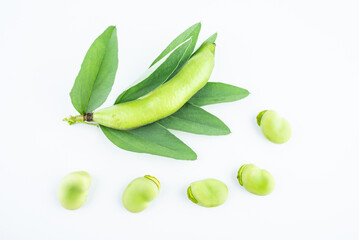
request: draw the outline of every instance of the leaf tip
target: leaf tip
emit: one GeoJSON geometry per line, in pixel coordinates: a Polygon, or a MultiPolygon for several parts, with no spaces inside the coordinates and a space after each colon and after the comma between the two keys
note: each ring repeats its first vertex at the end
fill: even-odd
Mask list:
{"type": "Polygon", "coordinates": [[[228,128],[227,134],[225,135],[228,135],[232,133],[230,129],[228,128]]]}
{"type": "Polygon", "coordinates": [[[191,154],[191,156],[187,159],[193,161],[197,160],[197,155],[193,150],[193,154],[191,154]]]}
{"type": "Polygon", "coordinates": [[[201,29],[202,24],[200,20],[198,23],[197,21],[197,23],[192,26],[195,26],[197,28],[201,29]]]}

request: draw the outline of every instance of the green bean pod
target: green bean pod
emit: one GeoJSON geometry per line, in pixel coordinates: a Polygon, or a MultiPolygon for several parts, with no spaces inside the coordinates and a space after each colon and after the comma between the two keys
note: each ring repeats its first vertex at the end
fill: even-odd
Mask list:
{"type": "Polygon", "coordinates": [[[124,206],[127,210],[131,212],[136,213],[140,212],[146,209],[151,201],[158,196],[160,187],[160,182],[154,177],[149,175],[145,175],[147,176],[137,178],[130,182],[124,192],[122,196],[122,201],[124,206]]]}
{"type": "Polygon", "coordinates": [[[58,198],[60,202],[63,207],[69,210],[74,210],[79,208],[86,202],[89,188],[91,184],[91,176],[87,172],[81,171],[79,172],[73,172],[67,175],[61,180],[60,185],[58,191],[58,198]]]}
{"type": "Polygon", "coordinates": [[[128,102],[118,104],[84,116],[84,120],[89,121],[94,121],[101,125],[115,129],[126,130],[136,128],[156,121],[166,117],[172,114],[178,110],[198,91],[206,84],[209,79],[214,66],[214,60],[215,44],[206,44],[199,49],[174,77],[148,94],[138,99],[128,102]]]}

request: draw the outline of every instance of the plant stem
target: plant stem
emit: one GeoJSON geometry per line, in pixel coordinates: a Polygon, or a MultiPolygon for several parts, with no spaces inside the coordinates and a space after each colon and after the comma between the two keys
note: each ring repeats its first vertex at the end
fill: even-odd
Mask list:
{"type": "Polygon", "coordinates": [[[65,121],[69,123],[69,125],[72,125],[76,123],[83,123],[85,124],[98,126],[98,124],[93,123],[89,123],[85,121],[85,116],[81,115],[76,115],[78,116],[71,116],[68,118],[64,118],[63,121],[65,121]]]}

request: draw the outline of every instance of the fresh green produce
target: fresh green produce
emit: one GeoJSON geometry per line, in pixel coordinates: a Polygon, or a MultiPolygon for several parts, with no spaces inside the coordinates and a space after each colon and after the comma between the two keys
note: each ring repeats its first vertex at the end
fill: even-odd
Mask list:
{"type": "Polygon", "coordinates": [[[102,131],[109,140],[117,146],[126,150],[141,153],[146,153],[184,160],[195,160],[197,156],[194,151],[169,131],[171,129],[205,135],[225,135],[230,133],[230,129],[220,119],[200,107],[206,105],[234,101],[244,98],[250,93],[246,90],[229,84],[207,82],[211,74],[214,64],[214,51],[217,32],[204,41],[199,48],[195,50],[201,24],[197,23],[186,30],[172,41],[153,62],[145,73],[138,79],[136,84],[126,90],[117,97],[114,106],[95,111],[107,98],[114,81],[118,63],[117,56],[118,52],[116,28],[112,25],[94,41],[87,53],[70,94],[72,103],[80,115],[63,119],[70,124],[81,123],[100,126],[102,131]]]}
{"type": "Polygon", "coordinates": [[[257,123],[260,127],[265,137],[269,140],[274,143],[281,144],[286,142],[290,139],[291,135],[291,127],[288,121],[280,116],[279,115],[276,111],[272,110],[265,110],[261,112],[260,112],[257,117],[257,123]]]}
{"type": "Polygon", "coordinates": [[[166,128],[188,132],[197,134],[212,135],[225,135],[230,133],[230,129],[218,118],[203,109],[188,102],[179,110],[173,114],[157,122],[166,128]]]}
{"type": "Polygon", "coordinates": [[[91,176],[87,172],[81,171],[79,172],[73,172],[65,176],[60,183],[58,191],[58,198],[60,202],[63,207],[69,210],[74,210],[79,208],[85,203],[87,199],[88,193],[91,183],[91,176]]]}
{"type": "Polygon", "coordinates": [[[136,213],[140,212],[146,209],[151,201],[158,196],[160,188],[160,182],[156,178],[152,176],[146,175],[147,176],[137,178],[130,182],[123,194],[122,199],[123,204],[126,209],[131,212],[136,213]]]}
{"type": "Polygon", "coordinates": [[[227,200],[228,194],[228,189],[226,185],[222,182],[218,180],[214,179],[203,179],[205,180],[198,181],[191,183],[187,190],[187,195],[190,200],[196,204],[205,207],[214,207],[218,206],[222,204],[227,200]]]}
{"type": "Polygon", "coordinates": [[[215,44],[206,44],[196,53],[190,59],[174,77],[145,96],[139,99],[128,102],[117,104],[111,107],[106,108],[84,116],[88,122],[89,118],[103,126],[123,130],[133,129],[157,121],[174,113],[178,110],[200,89],[205,85],[209,78],[214,66],[214,58],[215,44]]]}
{"type": "Polygon", "coordinates": [[[228,102],[236,101],[244,98],[248,96],[249,92],[245,89],[222,83],[218,82],[209,82],[191,98],[189,102],[195,105],[199,106],[203,106],[213,104],[228,102]]]}
{"type": "Polygon", "coordinates": [[[174,49],[169,52],[158,61],[152,64],[150,68],[135,82],[139,82],[126,90],[117,97],[115,104],[117,104],[132,101],[144,96],[163,84],[168,80],[169,80],[176,70],[180,68],[183,64],[183,59],[186,58],[186,62],[190,56],[187,56],[190,48],[191,48],[193,52],[193,43],[192,38],[188,38],[174,49]]]}
{"type": "Polygon", "coordinates": [[[134,152],[143,153],[148,153],[161,156],[170,157],[176,159],[196,160],[197,156],[196,153],[179,139],[175,136],[163,126],[156,122],[142,127],[131,130],[122,131],[102,126],[99,126],[107,138],[114,144],[122,149],[134,152]]]}
{"type": "Polygon", "coordinates": [[[245,164],[239,169],[238,173],[237,178],[239,182],[247,191],[257,195],[267,195],[271,193],[274,189],[275,185],[275,182],[273,176],[267,171],[259,168],[253,164],[245,164]]]}
{"type": "Polygon", "coordinates": [[[116,30],[116,26],[110,26],[95,40],[87,52],[78,75],[76,79],[73,87],[70,93],[72,103],[75,108],[81,115],[93,111],[104,103],[112,88],[118,65],[118,46],[116,30]]]}

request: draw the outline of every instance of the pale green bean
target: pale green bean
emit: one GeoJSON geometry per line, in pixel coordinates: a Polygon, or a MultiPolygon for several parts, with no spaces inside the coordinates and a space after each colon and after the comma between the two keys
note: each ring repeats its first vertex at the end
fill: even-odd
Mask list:
{"type": "Polygon", "coordinates": [[[275,185],[275,182],[273,176],[267,171],[259,168],[253,164],[245,164],[239,169],[238,173],[237,178],[239,182],[247,191],[257,195],[267,195],[271,193],[274,189],[275,185]]]}
{"type": "Polygon", "coordinates": [[[152,176],[146,175],[147,176],[137,178],[130,182],[123,194],[122,199],[123,204],[126,209],[131,212],[135,213],[140,212],[146,209],[151,201],[158,196],[160,187],[160,182],[156,178],[152,176]]]}
{"type": "Polygon", "coordinates": [[[191,183],[187,190],[187,195],[190,200],[195,203],[201,206],[206,207],[214,207],[218,206],[222,204],[227,200],[228,194],[228,189],[226,185],[222,182],[218,180],[214,179],[203,179],[205,180],[198,181],[191,183]]]}
{"type": "Polygon", "coordinates": [[[291,135],[291,127],[288,121],[285,119],[279,116],[279,115],[276,111],[272,110],[266,110],[261,112],[260,112],[257,117],[257,122],[261,129],[265,137],[269,140],[274,143],[281,144],[286,142],[290,139],[291,135]]]}
{"type": "Polygon", "coordinates": [[[70,210],[74,210],[79,208],[86,202],[90,185],[91,185],[91,176],[87,172],[82,171],[78,172],[73,172],[65,176],[60,183],[58,191],[58,198],[60,202],[63,207],[70,210]]]}

